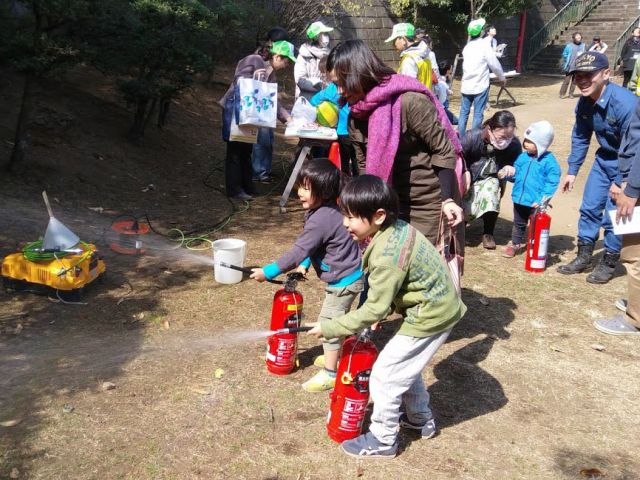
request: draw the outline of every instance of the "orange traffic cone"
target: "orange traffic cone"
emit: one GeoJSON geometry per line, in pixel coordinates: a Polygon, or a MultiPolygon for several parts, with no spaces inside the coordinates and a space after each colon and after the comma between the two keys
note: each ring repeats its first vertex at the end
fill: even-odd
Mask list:
{"type": "Polygon", "coordinates": [[[331,146],[329,151],[328,158],[340,171],[341,169],[341,162],[339,144],[338,142],[332,142],[331,146]]]}

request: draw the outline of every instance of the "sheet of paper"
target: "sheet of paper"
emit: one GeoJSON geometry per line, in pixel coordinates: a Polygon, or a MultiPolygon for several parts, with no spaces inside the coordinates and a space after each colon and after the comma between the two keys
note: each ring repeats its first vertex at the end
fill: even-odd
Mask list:
{"type": "Polygon", "coordinates": [[[640,233],[640,206],[634,207],[634,209],[631,221],[623,223],[621,220],[617,225],[615,220],[616,214],[616,210],[609,210],[608,213],[613,224],[613,228],[614,234],[619,235],[629,234],[634,233],[640,233]]]}

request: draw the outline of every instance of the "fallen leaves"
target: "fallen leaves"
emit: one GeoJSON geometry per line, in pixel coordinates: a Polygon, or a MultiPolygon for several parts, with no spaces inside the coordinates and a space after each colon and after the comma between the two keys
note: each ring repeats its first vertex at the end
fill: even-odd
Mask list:
{"type": "Polygon", "coordinates": [[[0,422],[0,426],[5,427],[11,427],[15,426],[19,424],[23,421],[23,417],[19,417],[13,419],[0,422]]]}
{"type": "Polygon", "coordinates": [[[595,468],[591,468],[589,469],[583,469],[580,471],[580,475],[587,478],[591,479],[600,478],[604,476],[604,475],[599,469],[595,468]]]}
{"type": "Polygon", "coordinates": [[[103,391],[105,391],[112,390],[116,388],[116,386],[115,384],[111,382],[106,381],[102,383],[101,387],[103,391]]]}

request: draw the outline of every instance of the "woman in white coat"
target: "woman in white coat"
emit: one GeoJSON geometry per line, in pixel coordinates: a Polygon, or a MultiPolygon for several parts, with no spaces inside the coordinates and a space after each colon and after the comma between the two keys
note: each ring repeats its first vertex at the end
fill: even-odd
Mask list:
{"type": "Polygon", "coordinates": [[[294,70],[294,76],[296,84],[296,99],[300,96],[304,97],[308,100],[323,88],[324,80],[319,68],[319,64],[321,59],[329,54],[329,47],[330,39],[328,32],[333,31],[333,28],[326,26],[322,22],[318,21],[311,24],[307,29],[306,33],[308,41],[300,47],[294,70]]]}

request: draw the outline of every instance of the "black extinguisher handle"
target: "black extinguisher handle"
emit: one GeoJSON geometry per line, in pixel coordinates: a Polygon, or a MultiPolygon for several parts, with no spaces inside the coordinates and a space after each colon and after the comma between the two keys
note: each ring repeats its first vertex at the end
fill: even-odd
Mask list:
{"type": "MultiPolygon", "coordinates": [[[[251,275],[254,271],[250,268],[246,268],[220,261],[219,263],[218,261],[219,266],[242,272],[251,275]]],[[[281,285],[285,283],[284,282],[279,280],[271,280],[267,279],[268,282],[281,285]]]]}

